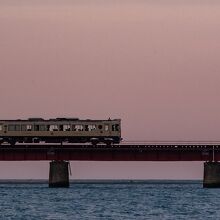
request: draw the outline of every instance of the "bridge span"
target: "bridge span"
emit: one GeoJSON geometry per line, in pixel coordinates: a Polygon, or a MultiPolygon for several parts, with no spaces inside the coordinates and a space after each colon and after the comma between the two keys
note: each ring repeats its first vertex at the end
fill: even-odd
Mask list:
{"type": "Polygon", "coordinates": [[[109,145],[73,144],[18,144],[14,146],[8,145],[0,145],[0,161],[29,161],[52,160],[63,160],[72,161],[70,160],[85,161],[220,161],[220,143],[211,143],[213,144],[203,143],[198,144],[192,143],[164,143],[166,144],[158,143],[148,143],[142,144],[135,143],[129,144],[125,144],[109,145]]]}
{"type": "Polygon", "coordinates": [[[69,161],[149,161],[204,161],[204,172],[203,187],[220,187],[220,162],[220,142],[206,142],[197,143],[191,142],[185,143],[181,142],[177,143],[162,143],[156,142],[154,143],[125,143],[113,145],[109,145],[74,144],[17,144],[13,146],[5,144],[0,145],[0,161],[39,161],[46,160],[50,161],[49,186],[52,187],[69,187],[69,161]]]}

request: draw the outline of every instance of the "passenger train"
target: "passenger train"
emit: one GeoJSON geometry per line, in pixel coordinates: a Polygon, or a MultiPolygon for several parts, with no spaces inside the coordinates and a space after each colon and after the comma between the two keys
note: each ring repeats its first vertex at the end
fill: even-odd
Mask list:
{"type": "Polygon", "coordinates": [[[0,120],[0,144],[7,142],[14,146],[17,143],[37,143],[41,142],[50,143],[60,143],[64,142],[73,143],[86,143],[88,142],[94,144],[103,143],[107,144],[118,143],[121,141],[121,119],[95,120],[81,120],[77,118],[60,118],[50,119],[46,120],[42,118],[30,118],[26,120],[17,119],[19,120],[0,120]]]}

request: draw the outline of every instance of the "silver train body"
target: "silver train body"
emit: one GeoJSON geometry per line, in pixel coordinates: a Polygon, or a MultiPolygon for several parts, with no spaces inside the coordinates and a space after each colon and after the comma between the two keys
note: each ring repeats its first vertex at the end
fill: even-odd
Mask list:
{"type": "Polygon", "coordinates": [[[41,118],[30,118],[26,120],[0,120],[0,143],[7,142],[13,145],[18,142],[21,143],[37,143],[41,142],[52,143],[60,143],[64,142],[73,143],[84,143],[89,142],[93,144],[102,143],[110,144],[113,143],[119,143],[121,140],[121,119],[95,120],[80,120],[77,118],[60,118],[45,120],[41,118]]]}

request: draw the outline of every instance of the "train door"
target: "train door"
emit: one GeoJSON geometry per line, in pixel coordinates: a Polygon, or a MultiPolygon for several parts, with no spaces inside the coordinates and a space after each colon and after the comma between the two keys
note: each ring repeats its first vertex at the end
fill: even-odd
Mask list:
{"type": "Polygon", "coordinates": [[[0,124],[0,146],[4,141],[2,137],[3,127],[3,126],[4,125],[0,124]]]}
{"type": "Polygon", "coordinates": [[[3,126],[4,125],[0,124],[0,136],[2,136],[3,130],[3,126]]]}
{"type": "Polygon", "coordinates": [[[6,133],[7,133],[8,128],[7,125],[4,125],[3,128],[3,132],[6,133]]]}

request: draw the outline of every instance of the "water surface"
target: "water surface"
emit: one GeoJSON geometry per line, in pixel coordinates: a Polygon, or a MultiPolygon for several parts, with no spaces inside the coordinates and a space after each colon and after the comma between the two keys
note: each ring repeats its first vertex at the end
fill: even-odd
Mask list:
{"type": "Polygon", "coordinates": [[[220,198],[220,189],[203,189],[201,182],[183,181],[185,182],[174,181],[132,182],[125,182],[90,183],[79,183],[71,184],[70,188],[59,189],[51,188],[45,183],[4,183],[0,184],[0,213],[1,219],[84,219],[90,219],[94,220],[103,219],[111,220],[116,219],[179,219],[217,219],[220,214],[219,204],[220,198]]]}

